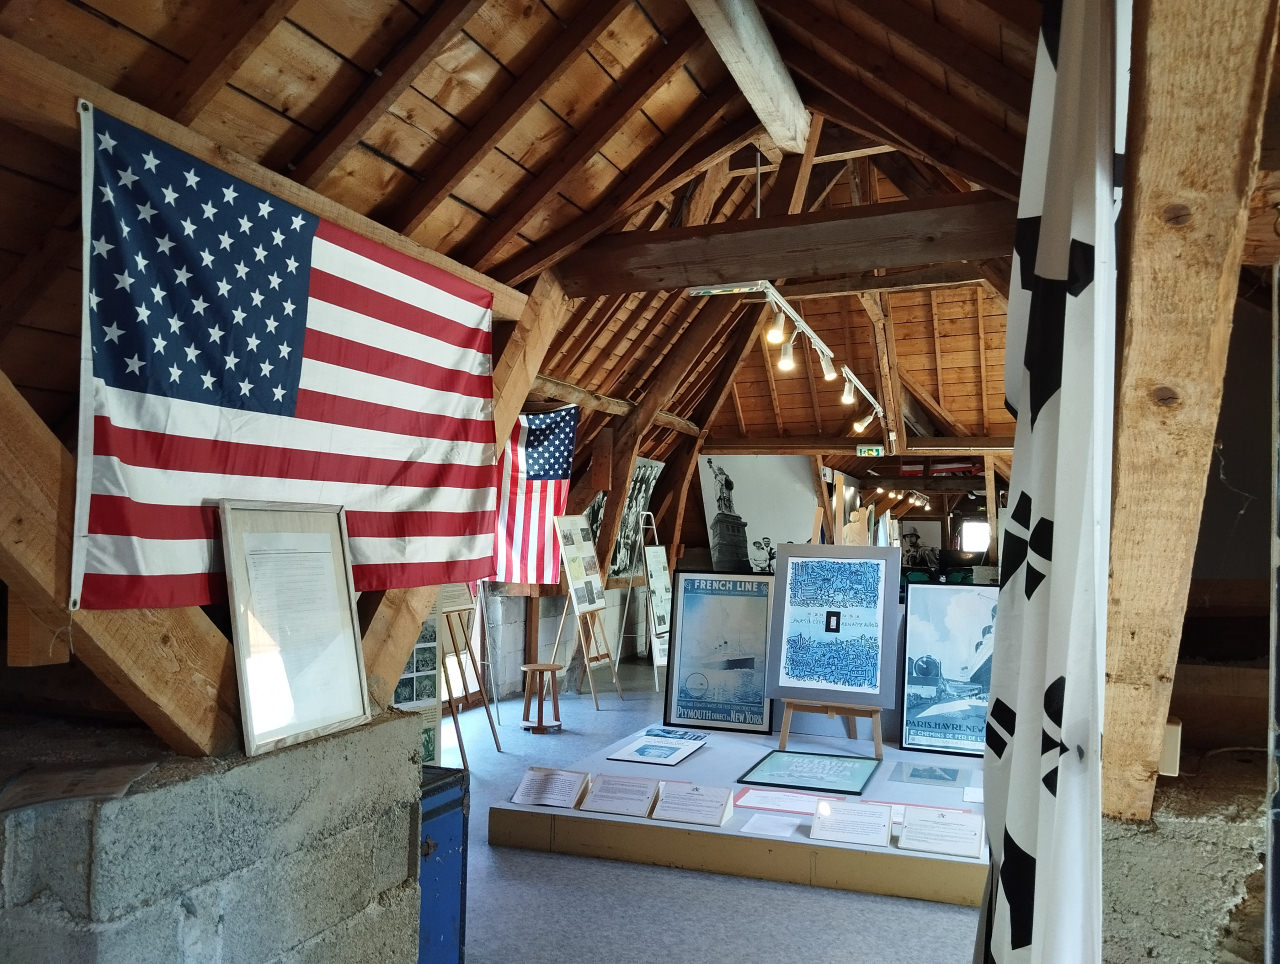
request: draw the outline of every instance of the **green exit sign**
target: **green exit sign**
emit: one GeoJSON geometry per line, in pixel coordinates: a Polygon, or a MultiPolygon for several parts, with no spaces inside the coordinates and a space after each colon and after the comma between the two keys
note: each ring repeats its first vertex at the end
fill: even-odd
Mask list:
{"type": "Polygon", "coordinates": [[[856,447],[856,453],[857,457],[884,457],[886,448],[882,445],[868,444],[858,444],[856,447]]]}

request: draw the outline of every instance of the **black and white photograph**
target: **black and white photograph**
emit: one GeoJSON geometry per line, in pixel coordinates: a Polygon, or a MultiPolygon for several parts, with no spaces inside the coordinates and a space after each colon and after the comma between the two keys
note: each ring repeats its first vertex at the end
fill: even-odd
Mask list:
{"type": "MultiPolygon", "coordinates": [[[[643,565],[643,556],[641,552],[640,523],[642,514],[647,511],[650,499],[664,463],[638,457],[628,493],[618,536],[611,559],[608,574],[609,578],[625,578],[637,574],[643,565]]],[[[590,537],[593,541],[598,538],[608,493],[600,492],[583,513],[590,526],[590,537]]]]}
{"type": "Polygon", "coordinates": [[[806,543],[812,539],[818,496],[814,486],[812,464],[806,456],[718,455],[699,458],[698,469],[709,535],[713,569],[717,571],[768,574],[776,571],[778,547],[785,543],[806,543]]]}
{"type": "Polygon", "coordinates": [[[941,523],[935,520],[920,521],[905,519],[900,522],[901,529],[902,566],[914,567],[937,568],[939,561],[939,550],[941,546],[941,523]]]}

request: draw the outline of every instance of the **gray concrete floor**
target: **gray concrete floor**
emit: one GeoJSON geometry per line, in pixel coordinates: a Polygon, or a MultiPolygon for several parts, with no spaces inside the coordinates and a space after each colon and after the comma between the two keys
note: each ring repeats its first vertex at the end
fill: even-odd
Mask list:
{"type": "MultiPolygon", "coordinates": [[[[520,728],[521,700],[512,698],[499,703],[501,752],[497,754],[483,709],[461,713],[463,737],[472,776],[465,959],[471,964],[555,964],[678,961],[743,964],[771,960],[798,960],[810,964],[880,962],[911,964],[958,964],[971,960],[978,911],[964,907],[597,859],[538,853],[488,845],[487,824],[489,805],[507,801],[528,765],[566,766],[593,751],[662,718],[662,696],[655,691],[652,666],[625,662],[621,669],[625,700],[619,701],[605,668],[594,670],[601,710],[595,711],[589,694],[561,694],[562,732],[533,735],[520,728]]],[[[441,721],[442,766],[461,766],[451,719],[441,721]]]]}

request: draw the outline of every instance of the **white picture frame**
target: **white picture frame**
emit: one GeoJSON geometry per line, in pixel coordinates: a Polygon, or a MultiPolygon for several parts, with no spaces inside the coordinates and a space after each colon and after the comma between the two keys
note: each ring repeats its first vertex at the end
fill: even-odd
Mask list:
{"type": "Polygon", "coordinates": [[[366,723],[371,716],[344,514],[342,506],[221,500],[219,506],[246,755],[252,756],[366,723]]]}
{"type": "Polygon", "coordinates": [[[896,548],[786,544],[779,548],[772,620],[770,626],[766,694],[773,698],[893,709],[897,703],[898,631],[898,602],[900,578],[900,550],[896,548]]]}

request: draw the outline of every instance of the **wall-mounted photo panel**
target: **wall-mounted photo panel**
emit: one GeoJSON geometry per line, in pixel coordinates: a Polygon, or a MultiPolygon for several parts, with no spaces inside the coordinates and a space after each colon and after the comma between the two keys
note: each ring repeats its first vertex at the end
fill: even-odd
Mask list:
{"type": "Polygon", "coordinates": [[[775,602],[769,640],[767,694],[772,697],[819,702],[894,708],[897,696],[899,549],[856,546],[783,545],[779,551],[775,602]]]}
{"type": "Polygon", "coordinates": [[[765,694],[765,665],[773,578],[768,576],[729,576],[711,573],[677,572],[675,580],[675,616],[671,640],[664,721],[668,725],[768,733],[771,729],[771,704],[765,694]]]}
{"type": "Polygon", "coordinates": [[[986,716],[989,698],[998,586],[917,583],[908,585],[906,609],[906,649],[904,691],[903,748],[981,755],[984,751],[986,716]]]}
{"type": "Polygon", "coordinates": [[[605,608],[604,590],[592,532],[585,515],[555,516],[556,533],[561,547],[561,558],[575,612],[579,614],[605,608]]]}
{"type": "MultiPolygon", "coordinates": [[[[648,510],[648,504],[664,463],[638,457],[628,491],[618,534],[609,564],[608,577],[612,579],[627,578],[640,573],[643,560],[640,528],[642,515],[648,510]]],[[[608,494],[601,492],[587,507],[585,514],[594,538],[598,538],[608,494]]]]}

